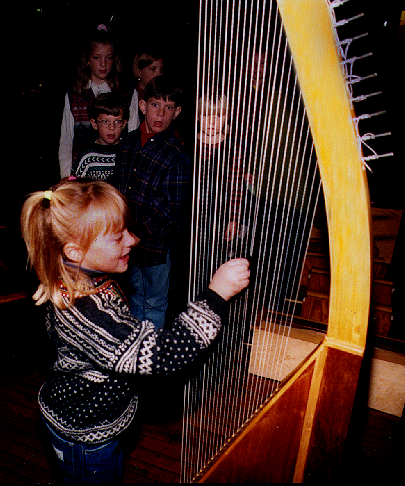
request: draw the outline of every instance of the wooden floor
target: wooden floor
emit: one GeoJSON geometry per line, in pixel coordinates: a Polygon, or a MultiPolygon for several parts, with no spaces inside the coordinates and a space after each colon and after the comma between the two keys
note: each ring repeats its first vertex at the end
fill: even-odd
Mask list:
{"type": "MultiPolygon", "coordinates": [[[[56,483],[57,479],[53,476],[50,463],[50,456],[43,428],[38,414],[37,395],[39,387],[43,380],[43,373],[31,369],[21,368],[18,373],[11,373],[0,378],[0,407],[1,413],[0,444],[0,480],[1,484],[56,483]]],[[[165,482],[178,483],[180,476],[181,420],[160,421],[149,418],[130,430],[127,435],[133,434],[126,438],[127,452],[125,462],[124,483],[165,482]]]]}

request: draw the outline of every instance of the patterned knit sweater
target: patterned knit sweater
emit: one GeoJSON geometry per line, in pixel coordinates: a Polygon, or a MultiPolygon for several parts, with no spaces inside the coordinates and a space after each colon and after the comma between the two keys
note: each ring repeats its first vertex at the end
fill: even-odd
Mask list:
{"type": "Polygon", "coordinates": [[[114,438],[130,424],[136,412],[138,402],[134,377],[135,373],[151,375],[166,375],[186,367],[213,341],[219,332],[227,303],[214,292],[207,290],[203,297],[188,305],[187,310],[177,317],[170,328],[163,328],[155,331],[153,324],[147,321],[139,322],[131,314],[117,284],[107,276],[94,279],[96,288],[93,294],[78,298],[74,305],[62,311],[52,304],[48,304],[47,315],[47,329],[57,348],[58,355],[52,371],[39,392],[40,410],[51,427],[60,435],[69,440],[85,443],[101,443],[114,438]]]}
{"type": "Polygon", "coordinates": [[[83,151],[79,157],[73,162],[72,166],[71,175],[82,178],[87,177],[96,180],[108,181],[112,176],[114,170],[118,148],[118,144],[108,145],[103,145],[96,143],[94,143],[83,151]]]}

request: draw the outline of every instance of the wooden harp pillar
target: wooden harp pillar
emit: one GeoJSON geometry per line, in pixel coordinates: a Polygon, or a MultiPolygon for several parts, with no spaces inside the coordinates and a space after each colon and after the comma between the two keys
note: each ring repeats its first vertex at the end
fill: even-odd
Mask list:
{"type": "Polygon", "coordinates": [[[353,120],[353,110],[340,63],[330,9],[324,0],[277,0],[279,9],[301,90],[317,156],[324,194],[328,225],[331,278],[329,317],[327,333],[323,341],[298,369],[289,376],[280,388],[235,435],[195,479],[200,482],[260,482],[265,483],[312,482],[330,482],[335,478],[348,428],[366,341],[370,296],[371,262],[370,214],[367,183],[358,136],[353,120]]]}
{"type": "Polygon", "coordinates": [[[330,249],[331,285],[328,330],[324,343],[325,363],[315,386],[318,390],[311,399],[314,403],[307,409],[304,423],[300,449],[294,477],[294,481],[331,481],[336,473],[344,444],[366,341],[371,281],[371,243],[369,202],[366,176],[353,119],[353,113],[341,67],[329,10],[324,3],[316,0],[302,1],[277,0],[296,67],[316,149],[323,187],[327,213],[330,249]]]}

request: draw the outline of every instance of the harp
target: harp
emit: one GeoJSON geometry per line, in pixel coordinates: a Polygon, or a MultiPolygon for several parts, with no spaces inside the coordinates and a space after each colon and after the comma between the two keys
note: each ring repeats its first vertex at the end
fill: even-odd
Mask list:
{"type": "Polygon", "coordinates": [[[376,155],[361,135],[353,106],[356,98],[353,92],[354,76],[347,49],[353,40],[340,41],[336,32],[337,23],[333,9],[345,3],[320,0],[286,0],[250,2],[219,2],[207,0],[200,5],[200,38],[198,95],[200,116],[222,107],[227,121],[225,131],[232,139],[203,148],[197,144],[195,154],[190,299],[206,285],[213,271],[230,256],[246,256],[252,258],[252,281],[249,290],[231,304],[228,324],[223,334],[186,388],[182,456],[182,482],[319,482],[333,480],[340,459],[348,427],[366,341],[369,307],[371,258],[369,204],[364,151],[376,155]],[[281,359],[291,330],[302,270],[320,191],[323,195],[327,219],[331,281],[327,331],[321,343],[287,376],[277,380],[278,360],[270,378],[250,370],[257,348],[253,343],[265,307],[265,345],[281,359]],[[230,219],[236,224],[233,237],[225,237],[230,219]]]}

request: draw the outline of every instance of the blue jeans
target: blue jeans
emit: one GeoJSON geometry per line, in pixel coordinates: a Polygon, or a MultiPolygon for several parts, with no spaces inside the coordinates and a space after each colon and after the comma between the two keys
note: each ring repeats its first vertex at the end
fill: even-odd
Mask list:
{"type": "Polygon", "coordinates": [[[131,313],[141,321],[147,319],[153,323],[156,330],[164,326],[168,307],[168,298],[170,274],[170,259],[168,254],[167,256],[166,263],[149,267],[140,268],[130,264],[128,268],[128,289],[127,296],[131,313]]]}
{"type": "Polygon", "coordinates": [[[117,439],[101,444],[91,445],[71,442],[61,437],[50,427],[46,424],[51,441],[52,446],[56,454],[56,463],[61,476],[60,480],[65,484],[78,484],[117,483],[122,483],[123,451],[117,439]]]}

